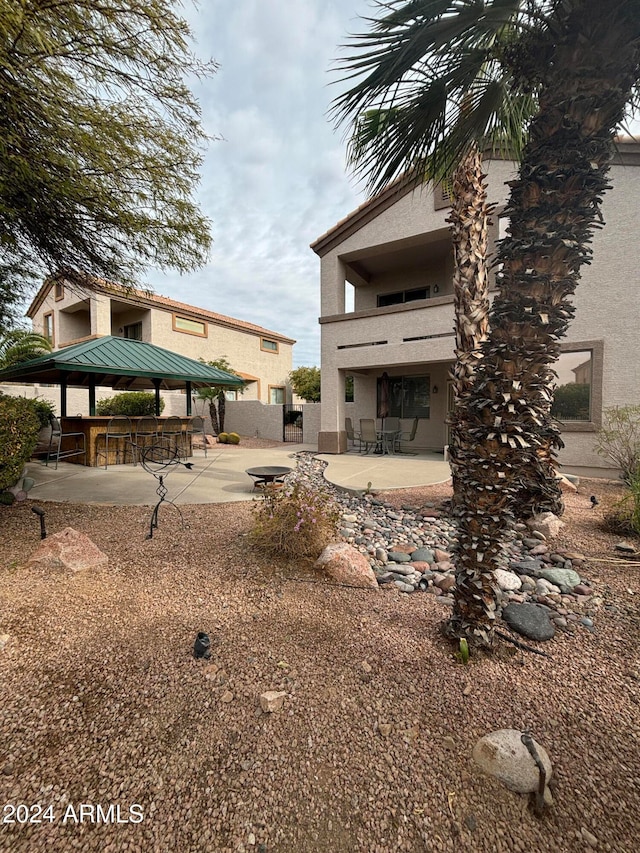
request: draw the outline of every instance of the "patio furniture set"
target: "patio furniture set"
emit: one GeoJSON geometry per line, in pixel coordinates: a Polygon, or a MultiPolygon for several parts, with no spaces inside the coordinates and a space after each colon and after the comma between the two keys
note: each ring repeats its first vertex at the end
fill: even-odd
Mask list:
{"type": "Polygon", "coordinates": [[[383,455],[404,453],[414,455],[416,451],[406,450],[406,445],[414,441],[418,425],[418,417],[414,418],[410,431],[403,431],[400,426],[400,419],[396,417],[388,417],[382,420],[379,428],[374,419],[360,419],[360,427],[359,431],[354,430],[351,418],[345,418],[345,428],[348,440],[354,448],[357,442],[359,452],[363,452],[366,455],[372,452],[383,455]]]}

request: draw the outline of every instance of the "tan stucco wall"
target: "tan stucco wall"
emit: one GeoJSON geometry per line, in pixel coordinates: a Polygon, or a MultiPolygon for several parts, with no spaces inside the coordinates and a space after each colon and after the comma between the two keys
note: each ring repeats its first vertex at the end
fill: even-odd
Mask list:
{"type": "MultiPolygon", "coordinates": [[[[419,286],[415,268],[403,269],[399,254],[399,273],[387,272],[359,292],[356,285],[356,309],[362,312],[359,316],[344,314],[345,263],[368,249],[374,254],[413,245],[427,233],[445,228],[449,209],[435,210],[431,192],[416,191],[405,196],[328,251],[321,259],[322,313],[322,346],[322,432],[327,434],[344,429],[344,415],[348,409],[356,424],[358,418],[375,416],[375,379],[386,369],[390,374],[403,375],[422,365],[419,372],[428,371],[437,384],[445,392],[445,363],[453,357],[454,339],[451,335],[406,343],[402,338],[429,335],[447,335],[453,329],[453,303],[440,295],[425,307],[396,306],[384,309],[374,309],[376,292],[393,289],[390,284],[407,282],[406,286],[419,286]],[[356,404],[345,407],[343,394],[344,376],[354,373],[356,404]]],[[[613,188],[604,198],[603,213],[606,225],[594,235],[592,264],[584,269],[575,298],[576,314],[564,343],[602,342],[604,352],[601,397],[602,407],[640,403],[640,278],[640,228],[637,215],[637,200],[640,189],[640,167],[615,165],[611,169],[613,188]]],[[[566,445],[559,458],[568,470],[611,474],[610,464],[593,451],[595,432],[573,431],[566,425],[562,435],[566,445]]],[[[433,399],[430,422],[421,422],[415,446],[428,447],[445,443],[446,431],[443,422],[446,404],[446,392],[433,399]]],[[[489,200],[500,208],[507,200],[508,188],[504,182],[514,176],[514,165],[501,161],[486,161],[489,200]]],[[[434,270],[426,270],[422,283],[427,285],[434,270]]],[[[599,396],[599,389],[594,389],[594,402],[599,396]]]]}
{"type": "MultiPolygon", "coordinates": [[[[54,312],[54,344],[56,348],[90,335],[106,335],[123,336],[125,325],[143,322],[143,340],[191,358],[209,360],[225,357],[233,369],[257,378],[246,385],[242,399],[249,400],[256,399],[268,404],[270,386],[285,387],[288,402],[292,394],[288,384],[288,375],[292,369],[292,344],[278,340],[278,353],[262,350],[260,334],[207,321],[207,336],[203,337],[173,330],[172,310],[161,309],[148,303],[144,305],[129,304],[123,299],[112,300],[103,293],[80,294],[65,285],[64,298],[56,301],[53,289],[46,295],[32,321],[35,330],[42,331],[45,313],[54,312]]],[[[176,312],[183,316],[191,316],[184,312],[176,312]]]]}

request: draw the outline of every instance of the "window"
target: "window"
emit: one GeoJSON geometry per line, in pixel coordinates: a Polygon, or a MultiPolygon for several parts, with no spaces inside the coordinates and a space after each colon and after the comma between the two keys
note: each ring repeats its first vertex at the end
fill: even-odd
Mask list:
{"type": "Polygon", "coordinates": [[[61,301],[64,297],[64,286],[62,282],[56,282],[54,288],[54,295],[55,301],[61,301]]]}
{"type": "Polygon", "coordinates": [[[238,397],[238,391],[236,390],[225,390],[224,395],[226,400],[229,401],[237,401],[238,397]]]}
{"type": "Polygon", "coordinates": [[[281,405],[285,403],[285,388],[278,386],[269,386],[269,404],[279,404],[281,405]]]}
{"type": "Polygon", "coordinates": [[[562,421],[591,421],[592,359],[592,353],[589,349],[562,353],[555,367],[558,378],[551,411],[552,415],[562,421]]]}
{"type": "MultiPolygon", "coordinates": [[[[430,418],[430,376],[410,376],[400,377],[394,376],[389,378],[389,416],[404,418],[430,418]]],[[[379,411],[381,395],[381,381],[379,377],[377,385],[377,403],[379,411]]]]}
{"type": "Polygon", "coordinates": [[[43,336],[50,342],[53,347],[54,343],[54,320],[53,313],[48,313],[44,315],[43,322],[43,336]]]}
{"type": "Polygon", "coordinates": [[[260,347],[262,351],[277,353],[279,352],[279,346],[277,341],[272,340],[264,338],[261,338],[260,347]]]}
{"type": "Polygon", "coordinates": [[[132,324],[124,326],[124,337],[127,339],[142,341],[142,322],[132,324]]]}
{"type": "Polygon", "coordinates": [[[172,317],[172,326],[174,331],[205,337],[207,336],[207,327],[205,322],[191,319],[175,314],[172,317]]]}
{"type": "Polygon", "coordinates": [[[377,298],[377,307],[385,307],[397,304],[401,304],[413,301],[426,299],[430,298],[430,287],[424,287],[422,288],[416,288],[408,290],[390,293],[379,294],[377,298]]]}

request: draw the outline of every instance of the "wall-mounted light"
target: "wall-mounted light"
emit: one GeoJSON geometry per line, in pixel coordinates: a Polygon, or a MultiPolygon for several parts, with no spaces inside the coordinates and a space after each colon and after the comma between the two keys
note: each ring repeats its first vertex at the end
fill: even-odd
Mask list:
{"type": "Polygon", "coordinates": [[[437,285],[434,285],[433,290],[434,293],[439,293],[439,285],[435,284],[437,285]]]}
{"type": "Polygon", "coordinates": [[[436,385],[434,385],[432,389],[432,392],[434,395],[438,393],[438,386],[436,385]]]}
{"type": "Polygon", "coordinates": [[[123,328],[121,326],[118,331],[120,332],[118,333],[122,333],[123,332],[123,328]]]}

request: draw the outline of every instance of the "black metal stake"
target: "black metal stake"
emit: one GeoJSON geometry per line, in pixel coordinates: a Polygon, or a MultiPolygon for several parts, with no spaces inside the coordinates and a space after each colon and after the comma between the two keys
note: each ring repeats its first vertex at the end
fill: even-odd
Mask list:
{"type": "Polygon", "coordinates": [[[41,539],[45,539],[47,535],[46,531],[45,520],[45,512],[42,508],[34,505],[31,509],[33,513],[39,516],[40,524],[40,531],[41,539]]]}

